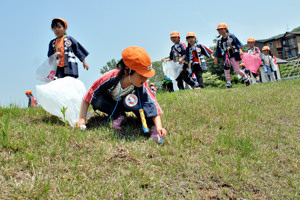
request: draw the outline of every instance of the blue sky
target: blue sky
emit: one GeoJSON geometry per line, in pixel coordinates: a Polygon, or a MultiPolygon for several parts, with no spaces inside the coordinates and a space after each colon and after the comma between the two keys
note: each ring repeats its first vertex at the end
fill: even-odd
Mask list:
{"type": "Polygon", "coordinates": [[[149,1],[139,0],[116,0],[104,1],[100,0],[88,1],[70,0],[60,1],[54,0],[50,1],[36,0],[0,0],[0,22],[1,30],[0,34],[1,42],[0,54],[1,62],[0,66],[1,72],[0,85],[1,91],[0,106],[8,106],[11,102],[22,107],[26,106],[28,101],[24,92],[30,88],[35,96],[35,86],[45,83],[36,80],[35,73],[40,64],[47,58],[48,44],[55,36],[50,27],[51,22],[53,18],[60,17],[66,20],[68,24],[67,34],[72,36],[84,46],[91,54],[86,58],[90,71],[84,71],[81,63],[79,63],[79,79],[83,81],[87,90],[95,80],[100,77],[100,68],[112,59],[120,59],[122,50],[129,46],[141,46],[147,51],[153,61],[157,61],[164,57],[168,56],[170,48],[172,44],[168,34],[177,29],[181,34],[183,42],[187,32],[195,32],[199,41],[206,46],[212,46],[217,35],[216,28],[220,22],[227,22],[230,32],[234,33],[244,44],[249,36],[258,39],[268,38],[300,26],[299,0],[259,0],[243,1],[239,0],[225,1],[212,0],[208,1],[192,0],[187,1],[171,0],[153,0],[149,1]]]}

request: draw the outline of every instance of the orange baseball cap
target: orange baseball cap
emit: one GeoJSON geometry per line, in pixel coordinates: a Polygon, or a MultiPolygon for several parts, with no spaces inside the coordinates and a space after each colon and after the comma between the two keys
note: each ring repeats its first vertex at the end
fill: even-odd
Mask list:
{"type": "Polygon", "coordinates": [[[217,26],[217,30],[219,29],[223,29],[222,28],[228,29],[228,25],[225,23],[221,23],[217,26]]]}
{"type": "Polygon", "coordinates": [[[152,82],[151,81],[150,86],[154,86],[154,83],[152,82]]]}
{"type": "Polygon", "coordinates": [[[178,31],[173,31],[172,33],[171,31],[170,37],[180,37],[180,35],[178,31]]]}
{"type": "Polygon", "coordinates": [[[266,50],[270,50],[270,47],[268,46],[264,46],[262,49],[262,51],[266,50]]]}
{"type": "Polygon", "coordinates": [[[187,33],[186,38],[189,37],[196,37],[196,34],[193,32],[188,32],[188,35],[187,33]]]}
{"type": "Polygon", "coordinates": [[[134,46],[131,46],[122,51],[122,56],[124,64],[129,68],[135,71],[139,74],[145,77],[150,78],[154,76],[155,75],[155,71],[152,67],[152,63],[150,58],[148,54],[143,48],[134,46]]]}
{"type": "Polygon", "coordinates": [[[248,42],[255,42],[255,39],[253,37],[249,37],[247,41],[248,42]]]}
{"type": "Polygon", "coordinates": [[[52,20],[59,20],[63,22],[65,26],[65,30],[67,30],[67,23],[64,19],[60,18],[56,18],[52,20]]]}
{"type": "Polygon", "coordinates": [[[246,65],[243,63],[240,64],[241,67],[246,65]]]}
{"type": "Polygon", "coordinates": [[[28,90],[24,93],[27,94],[32,94],[32,91],[30,90],[28,90]]]}

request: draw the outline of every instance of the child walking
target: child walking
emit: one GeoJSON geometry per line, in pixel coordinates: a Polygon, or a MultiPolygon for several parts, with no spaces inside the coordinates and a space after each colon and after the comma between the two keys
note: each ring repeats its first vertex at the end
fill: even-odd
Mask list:
{"type": "MultiPolygon", "coordinates": [[[[170,38],[171,40],[174,44],[171,48],[169,58],[165,59],[162,59],[162,62],[166,62],[171,60],[174,62],[178,62],[179,64],[183,64],[184,62],[184,68],[186,64],[185,65],[184,61],[186,54],[186,47],[184,43],[180,42],[180,35],[178,31],[174,31],[170,34],[170,38]]],[[[183,76],[182,71],[176,79],[178,88],[180,89],[184,89],[183,82],[183,76]]]]}
{"type": "Polygon", "coordinates": [[[274,63],[273,58],[270,54],[270,47],[268,46],[264,46],[262,49],[263,53],[261,57],[263,64],[263,68],[265,77],[267,81],[275,81],[274,70],[272,68],[271,64],[273,61],[274,63]]]}
{"type": "Polygon", "coordinates": [[[250,85],[250,81],[248,76],[239,68],[239,61],[241,60],[240,55],[242,52],[241,48],[242,46],[241,42],[236,38],[234,34],[229,33],[227,24],[225,23],[220,23],[217,28],[218,33],[221,37],[218,41],[214,59],[214,63],[217,64],[218,62],[218,58],[222,58],[225,60],[224,64],[224,68],[226,80],[227,82],[226,86],[227,88],[231,88],[232,87],[230,75],[230,66],[232,66],[235,72],[241,76],[243,81],[246,83],[246,87],[250,85]]]}
{"type": "MultiPolygon", "coordinates": [[[[249,47],[247,51],[247,53],[260,57],[261,52],[260,51],[259,47],[256,47],[255,44],[255,39],[253,37],[249,37],[247,41],[247,43],[249,47]]],[[[259,68],[257,72],[257,73],[250,72],[256,80],[256,83],[260,83],[260,73],[259,68]]]]}
{"type": "Polygon", "coordinates": [[[190,32],[186,35],[186,39],[188,43],[188,46],[186,52],[186,56],[185,60],[189,63],[188,64],[187,68],[185,68],[185,74],[184,79],[187,83],[193,87],[195,86],[195,82],[191,81],[188,75],[193,73],[195,74],[196,78],[200,88],[204,88],[203,78],[202,76],[203,72],[207,70],[206,64],[203,55],[209,58],[210,56],[211,55],[203,45],[197,43],[196,35],[194,32],[190,32]]]}
{"type": "Polygon", "coordinates": [[[162,126],[160,115],[162,114],[162,110],[156,100],[156,98],[148,86],[147,79],[153,77],[155,74],[150,58],[146,51],[140,47],[129,47],[122,51],[122,58],[117,65],[117,69],[106,72],[102,77],[95,81],[84,97],[81,108],[80,115],[77,126],[86,125],[86,114],[90,103],[94,110],[98,110],[107,114],[114,119],[113,122],[113,129],[122,130],[122,125],[127,118],[125,112],[129,112],[131,111],[137,116],[143,115],[140,110],[143,109],[146,119],[147,126],[150,127],[150,138],[158,142],[161,138],[166,136],[166,131],[162,126]]]}
{"type": "Polygon", "coordinates": [[[56,18],[52,20],[51,27],[54,33],[57,37],[50,41],[49,45],[48,54],[48,58],[55,53],[58,60],[60,58],[56,73],[56,78],[63,78],[69,76],[76,78],[78,77],[78,65],[76,61],[76,57],[83,63],[83,67],[87,70],[89,69],[88,65],[84,59],[89,55],[88,51],[83,48],[83,46],[72,37],[66,35],[67,26],[67,22],[61,18],[56,18]]]}
{"type": "Polygon", "coordinates": [[[36,107],[38,105],[37,101],[32,94],[32,91],[31,90],[27,90],[26,92],[25,90],[25,94],[28,98],[28,107],[36,107]]]}

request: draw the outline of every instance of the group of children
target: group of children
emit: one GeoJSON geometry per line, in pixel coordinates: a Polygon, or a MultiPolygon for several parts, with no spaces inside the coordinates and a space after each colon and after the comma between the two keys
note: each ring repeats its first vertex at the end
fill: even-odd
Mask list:
{"type": "Polygon", "coordinates": [[[188,43],[187,48],[184,43],[180,42],[180,35],[178,31],[173,31],[170,35],[171,41],[175,44],[171,47],[170,56],[166,59],[162,59],[163,62],[173,60],[173,61],[183,65],[182,71],[176,79],[178,88],[180,89],[184,89],[183,81],[184,81],[193,88],[204,88],[204,86],[202,74],[207,70],[205,61],[203,56],[210,57],[212,52],[207,48],[203,45],[199,43],[194,32],[190,32],[186,35],[186,39],[188,43]],[[191,76],[195,74],[197,82],[192,81],[191,76]]]}
{"type": "MultiPolygon", "coordinates": [[[[94,82],[85,95],[82,102],[79,119],[76,124],[79,128],[87,123],[86,115],[90,104],[94,110],[103,112],[113,119],[112,128],[122,131],[122,126],[127,119],[126,112],[132,111],[137,117],[141,118],[144,132],[150,132],[150,138],[158,142],[166,136],[166,130],[162,125],[160,116],[163,112],[155,98],[156,88],[152,82],[149,87],[147,80],[155,75],[151,60],[147,52],[140,47],[131,46],[122,51],[122,58],[118,63],[116,69],[107,72],[94,82]]],[[[195,88],[204,88],[202,74],[207,70],[204,57],[211,57],[212,51],[199,43],[194,32],[189,32],[186,36],[188,46],[180,42],[180,36],[179,32],[173,31],[170,36],[173,43],[169,58],[161,61],[173,61],[183,65],[182,71],[177,79],[179,89],[183,89],[183,81],[195,88]],[[190,79],[191,74],[195,74],[197,83],[190,79]]],[[[89,53],[83,46],[72,37],[66,35],[67,26],[67,22],[61,18],[56,18],[52,20],[51,27],[57,37],[49,42],[48,58],[54,54],[59,61],[56,73],[56,78],[62,78],[69,76],[76,78],[78,77],[78,65],[76,61],[76,56],[83,63],[83,67],[87,70],[90,69],[85,60],[89,53]]],[[[228,27],[224,22],[218,25],[217,30],[220,35],[214,57],[215,64],[219,58],[225,58],[224,67],[227,83],[227,87],[231,87],[230,76],[230,65],[234,67],[235,72],[241,75],[247,86],[250,84],[248,76],[239,68],[239,62],[241,59],[241,43],[235,36],[228,31],[228,27]]],[[[253,54],[258,54],[259,50],[249,42],[249,52],[253,52],[253,54]]],[[[29,102],[30,106],[35,101],[31,91],[26,91],[26,95],[30,98],[29,102]]]]}
{"type": "MultiPolygon", "coordinates": [[[[247,41],[247,43],[249,47],[247,51],[247,53],[251,54],[260,58],[261,58],[263,67],[264,76],[267,81],[274,81],[276,80],[275,75],[275,71],[279,69],[277,69],[276,57],[272,55],[271,51],[269,46],[264,46],[262,49],[262,54],[259,48],[255,46],[255,40],[253,37],[249,37],[247,41]]],[[[256,83],[260,83],[261,82],[260,77],[260,70],[258,70],[257,73],[251,73],[256,80],[256,83]]],[[[243,63],[241,63],[241,65],[242,67],[243,63]]]]}
{"type": "MultiPolygon", "coordinates": [[[[223,58],[224,62],[224,70],[226,81],[226,88],[232,88],[230,73],[231,66],[237,74],[241,76],[243,82],[248,86],[250,85],[250,72],[247,71],[245,64],[241,63],[243,51],[242,50],[242,44],[236,36],[229,32],[227,23],[221,23],[216,27],[219,34],[216,49],[213,56],[211,50],[207,48],[202,44],[198,43],[195,33],[191,32],[186,35],[188,46],[187,48],[184,43],[180,42],[180,35],[178,31],[173,31],[170,35],[171,40],[174,44],[171,48],[169,58],[165,59],[162,59],[163,63],[171,60],[180,64],[183,64],[182,71],[176,79],[177,83],[179,89],[184,89],[183,82],[184,81],[193,88],[204,88],[202,73],[207,70],[207,69],[203,55],[208,58],[213,57],[215,64],[218,64],[218,58],[223,58]],[[192,80],[193,73],[196,77],[196,82],[192,80]],[[239,68],[240,66],[244,69],[243,70],[239,68]]],[[[273,58],[270,54],[270,49],[267,45],[263,49],[263,54],[261,54],[260,49],[255,46],[255,39],[251,36],[247,42],[249,48],[246,52],[260,57],[263,63],[265,74],[269,80],[274,80],[274,69],[271,65],[273,58]]],[[[258,69],[257,73],[252,73],[258,82],[260,82],[260,74],[258,69]]]]}

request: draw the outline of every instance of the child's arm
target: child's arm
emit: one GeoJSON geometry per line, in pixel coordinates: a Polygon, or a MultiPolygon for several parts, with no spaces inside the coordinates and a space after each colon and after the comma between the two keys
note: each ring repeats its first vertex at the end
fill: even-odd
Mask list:
{"type": "Polygon", "coordinates": [[[88,110],[89,104],[88,102],[82,101],[82,103],[80,113],[79,119],[76,123],[76,126],[79,127],[82,125],[85,125],[86,123],[86,115],[88,110]]]}
{"type": "Polygon", "coordinates": [[[153,117],[152,118],[152,119],[156,127],[158,134],[159,132],[160,137],[165,137],[166,135],[166,130],[162,127],[161,120],[160,116],[155,116],[153,117]]]}
{"type": "Polygon", "coordinates": [[[82,63],[83,63],[83,67],[87,70],[89,69],[89,67],[85,60],[83,60],[82,63]]]}
{"type": "Polygon", "coordinates": [[[167,59],[163,59],[160,61],[165,62],[172,60],[169,58],[165,58],[167,59]]]}
{"type": "Polygon", "coordinates": [[[185,53],[179,60],[179,64],[182,64],[185,59],[186,55],[185,53]]]}

